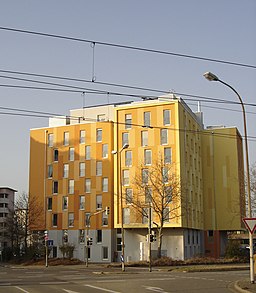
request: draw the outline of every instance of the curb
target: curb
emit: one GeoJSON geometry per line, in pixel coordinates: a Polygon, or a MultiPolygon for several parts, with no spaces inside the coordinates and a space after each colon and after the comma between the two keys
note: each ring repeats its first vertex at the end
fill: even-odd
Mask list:
{"type": "Polygon", "coordinates": [[[235,282],[234,285],[234,289],[239,292],[244,293],[250,293],[252,292],[245,289],[243,289],[237,284],[239,284],[239,280],[235,282]]]}

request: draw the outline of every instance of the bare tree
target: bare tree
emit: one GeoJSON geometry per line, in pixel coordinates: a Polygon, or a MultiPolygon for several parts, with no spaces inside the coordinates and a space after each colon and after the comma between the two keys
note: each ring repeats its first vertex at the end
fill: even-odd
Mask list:
{"type": "Polygon", "coordinates": [[[150,166],[141,166],[137,172],[133,182],[134,189],[132,197],[126,194],[126,202],[132,205],[135,213],[143,218],[149,218],[149,208],[150,206],[153,213],[152,217],[152,221],[158,232],[158,247],[157,256],[161,258],[161,251],[164,225],[181,216],[181,182],[176,172],[174,164],[166,164],[161,157],[150,166]]]}

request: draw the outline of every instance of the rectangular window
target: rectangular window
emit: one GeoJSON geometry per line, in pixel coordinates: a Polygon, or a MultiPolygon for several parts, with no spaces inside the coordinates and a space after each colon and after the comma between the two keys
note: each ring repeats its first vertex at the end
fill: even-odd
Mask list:
{"type": "Polygon", "coordinates": [[[148,187],[146,188],[145,189],[145,203],[148,204],[152,202],[152,188],[148,187]]]}
{"type": "Polygon", "coordinates": [[[69,180],[68,188],[69,194],[74,194],[74,180],[69,180]]]}
{"type": "Polygon", "coordinates": [[[108,215],[105,214],[107,213],[102,213],[102,226],[108,226],[108,215]]]}
{"type": "Polygon", "coordinates": [[[54,159],[54,161],[57,162],[58,160],[58,149],[54,149],[54,155],[53,153],[54,159]]]}
{"type": "Polygon", "coordinates": [[[52,165],[48,165],[48,178],[52,178],[53,176],[53,166],[52,165]]]}
{"type": "Polygon", "coordinates": [[[123,185],[125,186],[129,185],[129,170],[123,170],[123,177],[122,175],[123,179],[123,185]]]}
{"type": "Polygon", "coordinates": [[[52,225],[53,227],[57,227],[57,224],[58,220],[57,222],[58,218],[58,215],[56,214],[52,214],[52,225]]]}
{"type": "Polygon", "coordinates": [[[125,192],[126,198],[126,204],[128,204],[132,203],[133,195],[133,190],[130,188],[126,188],[125,192]]]}
{"type": "Polygon", "coordinates": [[[83,230],[79,230],[79,243],[84,243],[85,237],[85,231],[83,230]]]}
{"type": "Polygon", "coordinates": [[[96,176],[102,176],[102,162],[101,161],[97,161],[96,164],[96,176]]]}
{"type": "Polygon", "coordinates": [[[63,167],[63,178],[68,178],[69,174],[69,164],[64,164],[63,167]]]}
{"type": "Polygon", "coordinates": [[[164,163],[166,164],[171,163],[172,159],[172,155],[171,148],[167,147],[169,148],[164,148],[164,163]]]}
{"type": "Polygon", "coordinates": [[[104,260],[108,259],[108,247],[102,247],[102,257],[104,260]]]}
{"type": "Polygon", "coordinates": [[[102,144],[102,158],[108,158],[108,144],[102,144]]]}
{"type": "Polygon", "coordinates": [[[85,213],[85,226],[88,227],[90,226],[90,222],[91,214],[89,213],[85,213]]]}
{"type": "Polygon", "coordinates": [[[102,129],[97,129],[96,132],[96,142],[102,142],[102,129]]]}
{"type": "Polygon", "coordinates": [[[123,223],[126,224],[130,224],[130,209],[128,208],[124,208],[123,211],[123,223]]]}
{"type": "Polygon", "coordinates": [[[128,167],[132,166],[132,151],[130,150],[126,151],[125,152],[125,166],[128,167]]]}
{"type": "Polygon", "coordinates": [[[74,227],[74,213],[69,213],[68,216],[68,226],[70,227],[74,227]]]}
{"type": "Polygon", "coordinates": [[[80,130],[80,139],[79,140],[80,144],[86,143],[85,142],[85,134],[86,134],[85,130],[80,130]]]}
{"type": "Polygon", "coordinates": [[[64,132],[64,140],[63,138],[64,142],[63,144],[66,146],[69,145],[69,132],[64,132]]]}
{"type": "Polygon", "coordinates": [[[144,184],[148,184],[148,178],[149,180],[148,176],[149,178],[149,173],[148,169],[142,169],[142,183],[144,184]]]}
{"type": "Polygon", "coordinates": [[[123,134],[122,132],[122,145],[128,144],[129,146],[129,133],[128,132],[124,132],[123,134]]]}
{"type": "Polygon", "coordinates": [[[79,176],[81,177],[85,176],[85,164],[86,163],[82,162],[80,163],[79,164],[79,176]]]}
{"type": "Polygon", "coordinates": [[[152,151],[147,149],[148,150],[144,150],[144,164],[147,165],[151,165],[152,163],[152,151]]]}
{"type": "Polygon", "coordinates": [[[48,134],[48,147],[53,147],[53,138],[54,138],[53,134],[48,134]]]}
{"type": "Polygon", "coordinates": [[[68,196],[63,196],[63,203],[62,204],[63,210],[68,210],[68,196]]]}
{"type": "Polygon", "coordinates": [[[74,148],[72,147],[70,148],[69,149],[69,159],[70,161],[74,161],[74,148]]]}
{"type": "Polygon", "coordinates": [[[116,250],[120,252],[122,251],[122,238],[118,237],[117,238],[117,246],[116,250]]]}
{"type": "Polygon", "coordinates": [[[96,238],[97,243],[102,243],[102,230],[97,230],[97,234],[96,237],[97,239],[96,238]]]}
{"type": "Polygon", "coordinates": [[[85,146],[85,160],[90,160],[91,158],[91,146],[85,146]]]}
{"type": "Polygon", "coordinates": [[[101,210],[102,208],[102,195],[96,195],[96,208],[97,210],[101,210]]]}
{"type": "Polygon", "coordinates": [[[91,179],[87,178],[86,180],[85,178],[85,191],[86,193],[90,193],[91,191],[91,179]]]}
{"type": "Polygon", "coordinates": [[[106,177],[104,178],[102,178],[102,191],[104,192],[108,192],[108,178],[106,177]]]}
{"type": "Polygon", "coordinates": [[[167,204],[171,203],[172,199],[172,187],[170,186],[165,186],[164,191],[165,203],[167,204]]]}
{"type": "Polygon", "coordinates": [[[164,129],[161,129],[160,132],[161,138],[160,136],[161,144],[162,145],[164,145],[168,143],[168,131],[165,127],[164,129]]]}
{"type": "Polygon", "coordinates": [[[151,113],[149,112],[144,112],[144,126],[146,127],[150,127],[151,121],[151,113]]]}
{"type": "Polygon", "coordinates": [[[148,146],[148,131],[141,131],[141,146],[148,146]]]}
{"type": "Polygon", "coordinates": [[[170,211],[169,207],[165,207],[167,208],[164,208],[163,213],[163,218],[164,222],[168,222],[166,223],[170,222],[170,217],[169,213],[170,215],[170,211]]]}
{"type": "Polygon", "coordinates": [[[142,222],[143,224],[147,224],[148,222],[148,208],[144,207],[143,209],[142,207],[142,222]]]}
{"type": "Polygon", "coordinates": [[[168,175],[169,169],[167,167],[163,167],[162,170],[162,177],[163,183],[168,183],[168,175]]]}
{"type": "Polygon", "coordinates": [[[163,124],[166,125],[170,125],[170,110],[163,110],[163,124]]]}
{"type": "Polygon", "coordinates": [[[106,115],[104,114],[98,114],[97,116],[97,120],[98,122],[103,121],[107,120],[106,119],[106,115]]]}
{"type": "Polygon", "coordinates": [[[85,208],[85,196],[80,196],[79,199],[79,208],[80,210],[84,210],[85,208]]]}
{"type": "Polygon", "coordinates": [[[58,181],[53,181],[53,194],[57,194],[58,192],[58,181]]]}
{"type": "Polygon", "coordinates": [[[50,198],[47,198],[47,208],[49,211],[52,210],[52,197],[48,197],[50,198]]]}
{"type": "Polygon", "coordinates": [[[130,114],[125,114],[125,129],[131,129],[132,125],[132,115],[130,114]]]}

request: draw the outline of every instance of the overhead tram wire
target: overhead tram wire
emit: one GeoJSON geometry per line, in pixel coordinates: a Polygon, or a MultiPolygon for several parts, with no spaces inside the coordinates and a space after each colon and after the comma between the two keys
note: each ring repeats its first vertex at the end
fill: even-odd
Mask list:
{"type": "Polygon", "coordinates": [[[65,36],[61,35],[45,33],[27,30],[23,30],[14,28],[6,27],[0,27],[0,30],[2,30],[14,32],[34,35],[39,36],[55,38],[72,41],[82,42],[99,45],[119,48],[139,51],[159,54],[172,56],[192,59],[211,62],[220,63],[224,64],[249,68],[256,69],[256,65],[253,65],[223,60],[204,57],[197,56],[166,51],[159,50],[140,47],[118,44],[91,40],[79,38],[65,36]]]}
{"type": "MultiPolygon", "coordinates": [[[[83,92],[92,93],[105,94],[109,94],[119,96],[124,96],[143,99],[147,100],[154,99],[158,98],[160,96],[143,95],[126,93],[114,92],[103,90],[88,88],[90,89],[81,87],[62,84],[35,80],[15,77],[6,76],[4,75],[0,75],[0,78],[12,79],[21,81],[37,83],[42,84],[51,85],[70,88],[79,89],[83,92]]],[[[201,101],[208,102],[206,101],[232,104],[239,104],[239,102],[226,100],[215,98],[196,95],[184,93],[175,92],[176,95],[187,97],[188,100],[194,100],[190,98],[200,99],[201,101]]],[[[61,79],[77,81],[88,82],[90,81],[69,78],[65,77],[57,77],[31,73],[15,72],[0,70],[0,72],[5,72],[14,74],[31,75],[29,76],[45,77],[57,79],[61,79]]],[[[127,85],[126,88],[130,88],[135,89],[152,91],[152,89],[143,88],[139,88],[127,85]]],[[[255,107],[256,104],[250,103],[243,103],[247,106],[255,107]]],[[[168,94],[168,92],[161,90],[162,93],[168,94]]],[[[156,90],[154,91],[160,92],[160,90],[156,90]]],[[[108,85],[114,85],[110,84],[104,83],[108,85]]],[[[118,87],[120,85],[114,84],[118,87]]]]}

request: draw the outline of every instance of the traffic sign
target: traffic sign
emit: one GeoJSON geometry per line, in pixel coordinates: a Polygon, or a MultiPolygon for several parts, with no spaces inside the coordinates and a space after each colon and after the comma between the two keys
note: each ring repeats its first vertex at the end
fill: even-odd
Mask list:
{"type": "Polygon", "coordinates": [[[250,232],[252,234],[253,234],[256,228],[256,218],[243,218],[243,221],[247,228],[250,232]]]}

